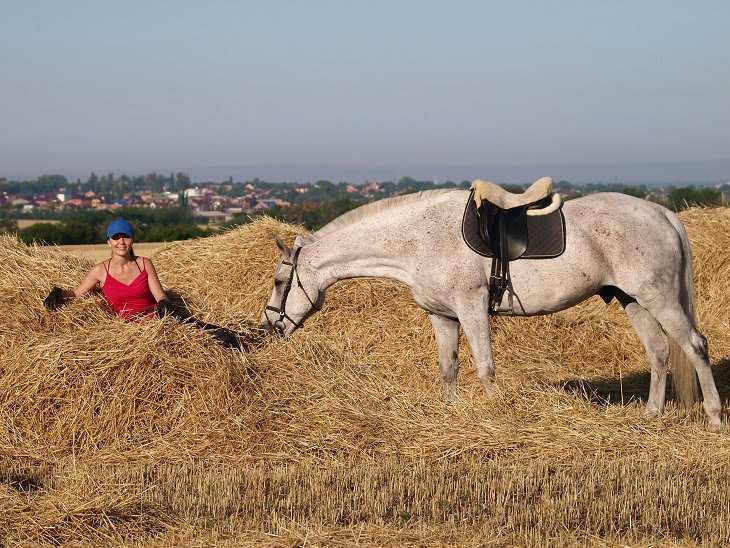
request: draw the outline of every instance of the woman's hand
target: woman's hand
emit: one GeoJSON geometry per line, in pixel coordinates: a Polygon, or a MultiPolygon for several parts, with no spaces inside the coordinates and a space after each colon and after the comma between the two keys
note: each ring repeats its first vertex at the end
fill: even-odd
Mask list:
{"type": "Polygon", "coordinates": [[[64,303],[63,290],[58,287],[53,287],[53,288],[43,302],[45,307],[50,310],[55,310],[61,307],[64,303]]]}

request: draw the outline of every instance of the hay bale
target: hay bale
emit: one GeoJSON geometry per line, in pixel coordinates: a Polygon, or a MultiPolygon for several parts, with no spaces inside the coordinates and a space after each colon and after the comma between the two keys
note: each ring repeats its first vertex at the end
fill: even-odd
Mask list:
{"type": "MultiPolygon", "coordinates": [[[[128,324],[109,314],[99,294],[69,304],[57,312],[44,311],[40,302],[52,285],[74,286],[91,265],[59,250],[25,245],[6,235],[0,241],[0,311],[0,418],[0,450],[9,455],[61,459],[71,455],[88,457],[184,460],[194,456],[239,461],[278,461],[372,459],[395,453],[409,459],[475,453],[492,458],[548,458],[566,462],[588,451],[612,452],[642,445],[648,432],[676,432],[678,439],[654,441],[658,445],[691,446],[685,432],[701,430],[702,414],[696,410],[690,425],[678,421],[672,405],[663,419],[647,424],[640,421],[640,402],[649,387],[645,353],[619,306],[595,298],[562,313],[540,318],[497,318],[493,323],[493,344],[497,362],[500,398],[484,401],[466,343],[462,340],[461,398],[454,406],[441,403],[436,349],[427,315],[415,306],[406,287],[388,280],[346,280],[330,288],[325,308],[288,342],[269,338],[245,354],[219,347],[206,332],[167,319],[128,324]]],[[[176,293],[200,318],[252,334],[272,288],[271,279],[278,254],[274,234],[289,242],[304,230],[265,218],[215,237],[168,244],[153,256],[164,287],[176,293]]],[[[716,251],[730,248],[728,209],[693,209],[682,214],[694,245],[700,327],[709,335],[714,360],[728,355],[727,257],[716,251]]]]}

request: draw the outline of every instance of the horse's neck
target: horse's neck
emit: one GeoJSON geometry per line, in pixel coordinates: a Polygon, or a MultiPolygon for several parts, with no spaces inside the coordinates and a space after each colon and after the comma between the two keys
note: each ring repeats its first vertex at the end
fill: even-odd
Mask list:
{"type": "Polygon", "coordinates": [[[391,245],[397,241],[389,234],[374,234],[370,231],[369,236],[363,237],[349,227],[306,246],[303,251],[307,261],[316,272],[320,280],[321,289],[325,289],[339,280],[352,278],[367,277],[388,278],[408,283],[410,279],[408,272],[409,267],[412,263],[408,254],[404,252],[401,245],[391,245]]]}
{"type": "Polygon", "coordinates": [[[359,219],[350,219],[350,223],[330,230],[325,229],[303,248],[304,255],[311,258],[311,264],[316,270],[322,290],[340,279],[363,277],[389,278],[411,285],[415,279],[414,267],[429,259],[428,252],[419,240],[426,234],[430,234],[431,246],[442,250],[454,244],[444,230],[445,223],[454,224],[453,232],[457,232],[466,194],[442,191],[432,191],[411,198],[407,197],[394,203],[386,203],[384,209],[369,213],[359,219]]]}

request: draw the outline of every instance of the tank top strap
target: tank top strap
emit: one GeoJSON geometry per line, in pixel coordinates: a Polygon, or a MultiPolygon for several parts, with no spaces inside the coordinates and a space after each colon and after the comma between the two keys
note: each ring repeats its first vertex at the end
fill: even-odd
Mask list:
{"type": "Polygon", "coordinates": [[[136,257],[134,263],[135,261],[136,266],[137,266],[140,273],[144,271],[140,268],[138,261],[138,259],[142,259],[142,263],[144,267],[145,264],[144,257],[136,257]]]}

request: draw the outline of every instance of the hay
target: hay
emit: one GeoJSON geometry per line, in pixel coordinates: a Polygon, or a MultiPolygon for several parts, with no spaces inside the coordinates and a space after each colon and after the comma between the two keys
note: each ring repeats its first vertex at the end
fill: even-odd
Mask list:
{"type": "MultiPolygon", "coordinates": [[[[520,545],[546,539],[515,518],[526,506],[487,520],[478,512],[450,534],[433,532],[439,520],[437,497],[454,495],[456,487],[438,487],[440,474],[459,469],[476,486],[487,462],[504,471],[488,483],[496,496],[509,496],[509,482],[530,473],[544,486],[546,480],[534,463],[564,472],[577,494],[581,477],[612,481],[625,492],[634,481],[643,501],[670,496],[659,488],[672,477],[672,470],[694,471],[719,481],[730,461],[730,440],[704,432],[705,418],[699,406],[686,413],[670,402],[662,418],[649,422],[640,419],[650,380],[645,354],[620,307],[595,298],[562,313],[540,318],[497,318],[492,328],[500,396],[485,402],[463,338],[459,401],[449,406],[441,402],[435,343],[427,315],[415,306],[406,287],[388,280],[348,280],[329,289],[325,307],[288,341],[259,337],[256,326],[271,290],[273,268],[278,256],[274,234],[289,242],[304,230],[265,218],[213,238],[167,244],[152,256],[164,287],[201,319],[243,332],[258,343],[245,353],[225,349],[204,331],[167,319],[128,324],[110,315],[101,296],[93,295],[50,313],[40,303],[53,285],[74,286],[92,264],[55,248],[27,246],[8,236],[0,237],[0,474],[8,486],[36,466],[52,478],[62,469],[75,487],[46,481],[41,499],[8,543],[29,539],[40,544],[141,542],[150,535],[162,543],[204,538],[222,545],[246,530],[250,543],[296,544],[309,534],[321,544],[341,542],[359,526],[366,545],[396,542],[398,529],[415,543],[441,544],[513,540],[520,545]],[[311,498],[252,533],[253,522],[238,517],[227,530],[220,515],[198,517],[201,495],[190,487],[165,499],[154,499],[130,470],[160,466],[196,474],[189,483],[197,486],[203,472],[188,468],[198,461],[272,479],[278,472],[296,484],[309,476],[311,498]],[[419,499],[419,526],[378,519],[362,530],[362,520],[305,510],[331,487],[345,509],[356,504],[346,496],[348,485],[369,485],[368,474],[398,475],[414,467],[437,467],[439,474],[414,477],[394,490],[420,489],[434,500],[419,499]],[[95,474],[104,499],[95,504],[84,475],[95,474]],[[331,474],[345,466],[363,472],[334,480],[331,474]],[[109,473],[126,477],[112,489],[109,473]],[[72,492],[86,493],[88,499],[73,499],[72,492]],[[486,534],[487,525],[498,528],[493,537],[486,534]],[[134,484],[133,497],[123,487],[134,484]],[[50,509],[62,503],[65,513],[50,509]],[[129,504],[143,505],[135,514],[129,504]]],[[[729,280],[730,210],[694,208],[681,213],[693,245],[699,326],[710,342],[710,352],[721,397],[727,405],[730,361],[729,280]]],[[[607,493],[596,502],[533,500],[526,518],[560,538],[546,520],[551,511],[568,531],[578,523],[568,509],[580,504],[591,516],[582,532],[563,533],[565,540],[590,544],[590,537],[672,544],[683,539],[716,541],[729,533],[724,528],[708,527],[705,537],[670,514],[660,527],[626,528],[640,508],[616,510],[616,498],[607,493]]],[[[730,518],[728,505],[717,504],[711,512],[673,492],[672,504],[682,502],[695,519],[715,523],[730,518]]],[[[0,519],[13,520],[24,510],[10,486],[0,495],[5,504],[0,519]]],[[[227,496],[235,518],[256,505],[245,492],[227,496]]],[[[374,493],[356,501],[367,515],[383,516],[382,500],[374,493]]],[[[210,493],[205,504],[214,504],[222,494],[210,493]]]]}

